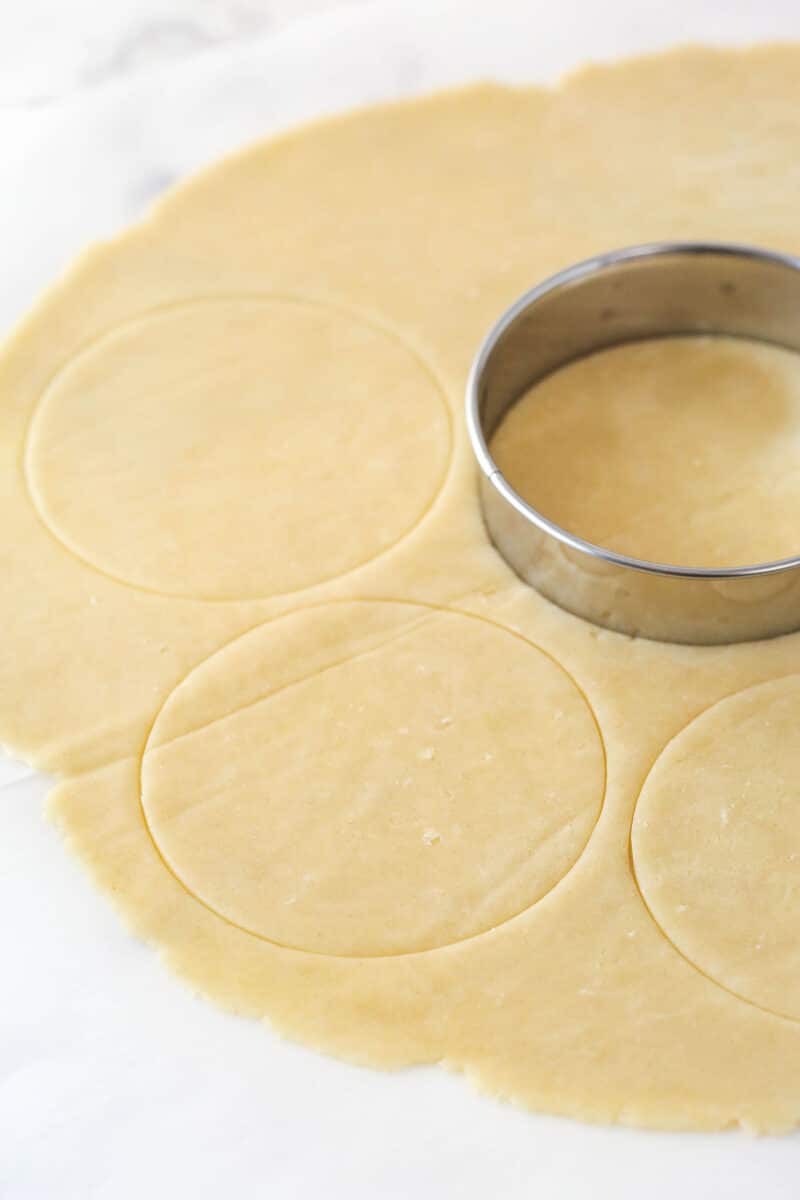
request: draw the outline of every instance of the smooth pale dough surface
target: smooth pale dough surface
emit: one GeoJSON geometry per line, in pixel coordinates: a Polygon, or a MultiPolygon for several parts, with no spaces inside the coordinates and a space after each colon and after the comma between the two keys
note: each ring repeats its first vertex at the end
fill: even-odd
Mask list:
{"type": "Polygon", "coordinates": [[[798,884],[800,829],[797,813],[800,796],[800,739],[796,736],[800,703],[800,676],[794,675],[747,689],[723,700],[690,723],[665,749],[648,777],[637,805],[632,837],[633,859],[640,887],[655,918],[679,949],[711,978],[755,1004],[800,1021],[800,888],[798,884]]]}
{"type": "Polygon", "coordinates": [[[259,627],[213,657],[178,688],[155,723],[142,766],[142,808],[153,839],[176,876],[203,902],[238,926],[287,946],[322,953],[356,956],[414,952],[459,941],[513,918],[555,886],[579,856],[599,815],[604,789],[603,748],[590,709],[568,674],[526,641],[486,620],[418,606],[375,604],[336,605],[259,627]],[[266,693],[254,698],[242,692],[243,662],[257,657],[266,693]],[[213,690],[220,711],[196,726],[197,693],[213,690]],[[334,651],[305,666],[333,629],[338,634],[334,651]],[[330,714],[328,721],[309,719],[315,713],[330,714]]]}
{"type": "MultiPolygon", "coordinates": [[[[379,1067],[442,1062],[492,1093],[539,1110],[654,1127],[788,1129],[800,1119],[800,968],[796,948],[800,823],[795,725],[800,635],[752,645],[709,648],[660,645],[603,632],[553,607],[517,580],[486,541],[462,416],[462,392],[475,346],[495,316],[530,284],[575,260],[618,245],[672,237],[737,239],[800,253],[800,48],[776,47],[740,52],[686,51],[583,71],[554,91],[483,86],[350,114],[245,150],[172,192],[143,223],[84,256],[26,320],[0,356],[0,740],[59,777],[51,808],[75,850],[127,920],[193,988],[318,1049],[379,1067]]],[[[547,439],[560,498],[582,519],[651,547],[668,537],[675,555],[746,555],[796,524],[797,486],[791,471],[798,385],[782,356],[742,346],[644,347],[590,366],[569,404],[554,404],[547,439]],[[587,510],[585,480],[599,469],[597,436],[626,411],[632,439],[659,427],[692,389],[691,411],[664,432],[657,475],[672,503],[714,514],[707,527],[660,518],[657,495],[638,503],[635,469],[615,442],[618,490],[601,481],[587,510]],[[583,476],[555,452],[574,435],[583,476]],[[608,400],[588,421],[588,391],[608,400]]],[[[539,401],[521,430],[523,437],[543,437],[539,401]]]]}
{"type": "Polygon", "coordinates": [[[295,591],[353,568],[389,547],[421,518],[442,482],[449,451],[449,411],[434,378],[400,338],[331,305],[239,296],[175,305],[133,321],[94,342],[57,373],[40,400],[27,438],[26,467],[32,499],[52,533],[82,559],[120,580],[165,593],[212,599],[236,599],[295,591]],[[398,468],[413,460],[415,474],[396,487],[398,468]],[[255,552],[253,513],[258,512],[261,554],[255,552]],[[315,513],[296,503],[298,493],[307,495],[315,513]]]}
{"type": "Polygon", "coordinates": [[[614,348],[572,363],[535,386],[507,416],[491,442],[496,461],[516,492],[556,523],[583,538],[632,556],[688,566],[729,567],[793,557],[800,548],[800,357],[791,351],[739,339],[720,337],[661,338],[614,348]]]}

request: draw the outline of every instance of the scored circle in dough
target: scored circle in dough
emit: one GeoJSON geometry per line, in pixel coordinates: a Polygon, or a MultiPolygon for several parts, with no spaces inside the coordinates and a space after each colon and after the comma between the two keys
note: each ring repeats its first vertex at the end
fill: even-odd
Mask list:
{"type": "Polygon", "coordinates": [[[645,901],[667,936],[689,960],[732,992],[753,1003],[800,1021],[800,737],[800,676],[795,675],[745,690],[722,701],[692,722],[669,744],[649,775],[637,804],[632,833],[633,861],[645,901]]]}
{"type": "Polygon", "coordinates": [[[449,417],[439,386],[419,358],[398,336],[343,309],[296,299],[236,296],[176,305],[136,318],[97,340],[65,365],[48,386],[34,416],[27,446],[28,476],[34,499],[49,528],[82,558],[120,580],[169,594],[214,599],[237,599],[294,591],[350,570],[395,544],[424,514],[440,486],[449,456],[449,417]],[[256,532],[252,524],[252,511],[260,513],[256,532]],[[310,512],[297,499],[308,496],[310,512]]]}
{"type": "Polygon", "coordinates": [[[600,811],[604,785],[603,748],[587,702],[564,671],[529,643],[490,622],[457,613],[396,604],[347,604],[279,620],[248,633],[197,669],[171,696],[155,723],[142,767],[142,807],[148,827],[166,862],[192,893],[232,923],[270,940],[318,953],[356,956],[407,953],[449,944],[493,927],[533,904],[565,875],[585,846],[600,811]],[[199,697],[214,694],[214,712],[197,719],[199,697]],[[246,689],[255,672],[263,687],[255,697],[246,689]]]}

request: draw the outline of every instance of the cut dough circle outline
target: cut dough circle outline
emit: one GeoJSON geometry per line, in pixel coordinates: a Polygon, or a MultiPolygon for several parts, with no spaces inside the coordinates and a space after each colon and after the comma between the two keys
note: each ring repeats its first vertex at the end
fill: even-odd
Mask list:
{"type": "MultiPolygon", "coordinates": [[[[161,864],[189,897],[216,918],[238,931],[265,943],[289,952],[344,961],[362,961],[409,957],[435,953],[474,942],[519,918],[554,892],[575,869],[584,857],[604,810],[607,786],[607,751],[598,718],[584,690],[574,677],[555,656],[515,630],[489,617],[453,607],[420,601],[385,597],[349,597],[307,606],[259,622],[239,634],[196,665],[175,685],[161,703],[150,724],[138,758],[138,799],[139,815],[150,843],[161,864]],[[144,766],[159,720],[178,690],[197,672],[203,669],[216,657],[258,631],[285,619],[319,612],[324,613],[351,604],[402,605],[434,615],[441,614],[464,618],[489,627],[516,640],[548,661],[572,689],[588,715],[596,737],[601,766],[596,813],[581,845],[567,867],[553,883],[531,901],[491,925],[464,936],[424,948],[374,953],[340,953],[304,947],[271,937],[226,915],[190,886],[162,849],[147,812],[145,797],[144,766]]],[[[307,682],[301,678],[225,715],[232,716],[268,697],[277,696],[297,683],[307,682]]],[[[183,733],[158,744],[158,750],[180,739],[183,733]]],[[[343,660],[329,664],[333,669],[352,660],[347,655],[343,660]]],[[[195,733],[207,726],[202,723],[186,732],[195,733]]]]}
{"type": "Polygon", "coordinates": [[[21,443],[20,468],[28,499],[39,522],[50,537],[77,562],[114,583],[137,592],[162,598],[214,604],[251,603],[295,596],[346,577],[390,553],[424,523],[444,492],[454,461],[455,431],[452,400],[447,387],[436,368],[411,337],[381,316],[324,296],[276,291],[232,291],[179,298],[141,310],[113,324],[80,344],[51,374],[32,405],[21,443]],[[155,319],[208,305],[225,303],[280,304],[293,305],[331,314],[364,326],[404,351],[429,382],[439,401],[439,410],[444,419],[443,462],[424,503],[412,522],[390,541],[345,568],[286,589],[255,591],[251,594],[205,594],[156,586],[128,578],[121,572],[106,568],[52,521],[38,492],[33,476],[34,438],[46,400],[63,375],[87,356],[115,338],[155,319]]]}
{"type": "Polygon", "coordinates": [[[800,1024],[800,1017],[760,1002],[723,982],[707,970],[679,945],[656,914],[647,895],[647,889],[642,884],[637,867],[634,846],[634,831],[641,800],[651,777],[666,753],[673,746],[698,723],[724,705],[769,685],[792,679],[800,680],[800,676],[793,671],[754,683],[721,697],[712,704],[696,713],[672,735],[659,752],[648,769],[637,793],[630,820],[627,851],[630,872],[639,897],[645,909],[659,933],[685,963],[712,985],[741,1003],[766,1015],[794,1025],[800,1024]]]}

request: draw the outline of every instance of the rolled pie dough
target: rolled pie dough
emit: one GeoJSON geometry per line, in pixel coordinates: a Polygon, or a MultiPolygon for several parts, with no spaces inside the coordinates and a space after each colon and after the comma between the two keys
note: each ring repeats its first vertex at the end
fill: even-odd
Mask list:
{"type": "MultiPolygon", "coordinates": [[[[800,1117],[800,818],[795,721],[800,699],[800,636],[736,647],[687,647],[627,639],[571,618],[519,582],[486,540],[460,407],[473,350],[493,318],[527,286],[568,263],[614,246],[673,237],[731,239],[800,252],[800,49],[775,47],[742,52],[691,50],[581,72],[555,91],[481,86],[325,121],[240,153],[169,194],[143,223],[84,256],[20,327],[0,359],[0,622],[0,738],[16,753],[60,776],[50,804],[69,842],[136,932],[159,947],[171,967],[217,1002],[327,1052],[381,1067],[442,1061],[492,1093],[549,1112],[658,1127],[787,1129],[800,1117]]],[[[497,439],[541,502],[580,531],[637,553],[728,562],[795,552],[800,377],[789,355],[753,346],[703,343],[631,347],[567,369],[519,407],[497,439]]]]}

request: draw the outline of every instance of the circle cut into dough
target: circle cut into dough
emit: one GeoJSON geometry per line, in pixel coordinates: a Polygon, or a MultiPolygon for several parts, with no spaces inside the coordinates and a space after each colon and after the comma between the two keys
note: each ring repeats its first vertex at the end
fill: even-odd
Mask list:
{"type": "Polygon", "coordinates": [[[330,955],[377,956],[428,950],[483,932],[521,912],[554,887],[580,856],[599,814],[604,788],[604,753],[594,718],[582,694],[564,670],[531,644],[483,619],[404,604],[351,603],[324,607],[259,627],[206,661],[172,694],[155,724],[142,767],[142,805],[146,822],[166,864],[198,899],[239,927],[284,945],[330,955]]]}
{"type": "Polygon", "coordinates": [[[157,592],[203,599],[248,599],[295,591],[348,572],[395,544],[423,517],[442,481],[449,459],[450,433],[446,401],[429,371],[399,338],[347,312],[299,300],[242,297],[191,302],[138,318],[108,334],[69,362],[46,390],[33,421],[27,448],[27,474],[34,502],[51,531],[78,556],[114,578],[157,592]]]}
{"type": "Polygon", "coordinates": [[[745,1000],[800,1021],[800,740],[797,733],[800,708],[800,676],[796,675],[747,689],[720,702],[689,724],[666,748],[649,774],[637,805],[632,834],[633,859],[639,886],[655,919],[680,952],[708,976],[745,1000]]]}

